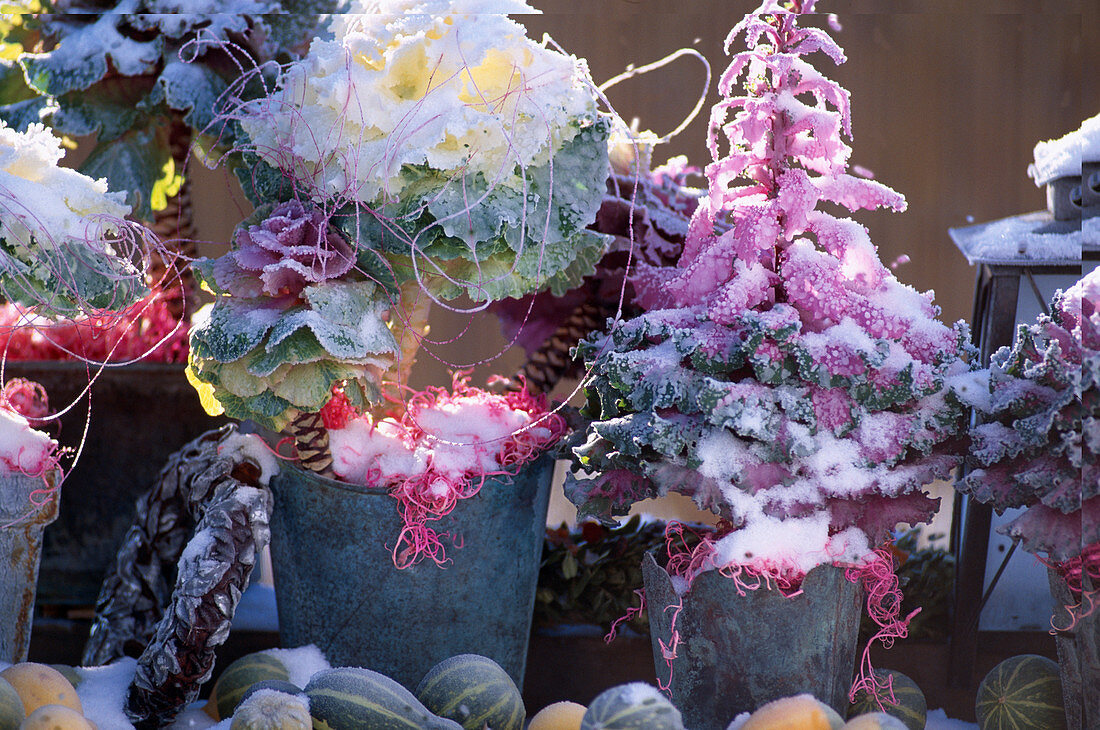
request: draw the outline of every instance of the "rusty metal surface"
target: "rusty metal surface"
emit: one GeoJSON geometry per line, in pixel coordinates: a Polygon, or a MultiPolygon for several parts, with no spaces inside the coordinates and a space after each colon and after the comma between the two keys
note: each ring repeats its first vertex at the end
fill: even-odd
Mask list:
{"type": "MultiPolygon", "coordinates": [[[[1066,608],[1080,603],[1080,597],[1073,594],[1065,581],[1052,569],[1047,570],[1054,606],[1053,625],[1061,629],[1055,633],[1067,720],[1067,729],[1072,730],[1090,730],[1100,727],[1100,606],[1095,606],[1089,615],[1074,620],[1066,608]]],[[[1100,587],[1093,584],[1086,571],[1082,576],[1084,590],[1095,590],[1100,587]]]]}
{"type": "Polygon", "coordinates": [[[554,460],[546,456],[526,466],[514,480],[498,477],[487,480],[476,497],[460,501],[452,513],[432,526],[462,540],[461,549],[447,543],[448,564],[441,568],[429,559],[401,570],[394,567],[391,550],[401,531],[397,501],[381,488],[356,487],[287,466],[270,482],[275,499],[271,548],[282,642],[287,647],[315,643],[334,666],[359,666],[378,671],[408,687],[415,687],[428,669],[447,657],[472,652],[495,659],[522,688],[554,460]]]}
{"type": "MultiPolygon", "coordinates": [[[[63,488],[65,505],[57,522],[44,534],[37,603],[56,605],[92,606],[133,517],[136,499],[151,485],[170,454],[205,431],[227,422],[206,416],[192,387],[185,380],[182,365],[141,364],[103,370],[91,391],[91,410],[87,438],[79,460],[67,475],[63,488]]],[[[54,410],[76,401],[76,405],[62,417],[60,433],[54,433],[62,446],[78,448],[89,414],[87,396],[80,400],[89,378],[84,363],[64,362],[6,362],[5,377],[27,377],[45,386],[54,410]]]]}
{"type": "Polygon", "coordinates": [[[58,515],[58,493],[54,492],[41,507],[35,507],[31,500],[32,493],[56,484],[56,473],[51,472],[46,479],[18,474],[0,475],[0,662],[17,663],[27,659],[32,626],[43,531],[58,515]]]}
{"type": "Polygon", "coordinates": [[[696,577],[678,615],[670,608],[681,604],[668,574],[648,553],[642,562],[656,673],[663,684],[669,682],[669,671],[658,640],[671,644],[673,616],[680,641],[671,672],[672,701],[682,711],[685,725],[693,730],[723,730],[738,713],[752,711],[773,699],[809,692],[844,715],[848,705],[847,693],[853,680],[859,624],[862,611],[862,588],[846,580],[843,569],[819,565],[805,577],[802,594],[790,599],[776,591],[754,590],[739,596],[734,581],[713,570],[696,577]]]}

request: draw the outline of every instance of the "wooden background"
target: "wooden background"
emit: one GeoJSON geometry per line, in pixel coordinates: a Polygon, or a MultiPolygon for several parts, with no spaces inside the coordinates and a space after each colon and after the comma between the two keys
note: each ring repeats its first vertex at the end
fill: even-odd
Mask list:
{"type": "MultiPolygon", "coordinates": [[[[907,254],[912,261],[897,268],[898,277],[919,289],[934,289],[945,320],[970,319],[974,272],[948,239],[948,228],[1044,208],[1045,196],[1025,174],[1036,141],[1060,137],[1100,110],[1095,73],[1098,65],[1100,13],[1093,3],[1082,0],[822,0],[818,9],[837,13],[843,30],[830,32],[847,53],[848,62],[838,67],[821,53],[809,58],[816,67],[852,92],[853,162],[874,171],[877,179],[907,196],[909,207],[905,213],[856,213],[853,217],[868,227],[885,263],[907,254]]],[[[682,0],[672,3],[649,0],[531,0],[545,15],[516,16],[536,39],[548,32],[567,52],[586,58],[597,84],[633,65],[644,65],[686,46],[696,48],[709,59],[716,79],[727,63],[721,44],[729,29],[758,3],[741,0],[682,0]]],[[[693,58],[682,58],[669,67],[622,83],[608,92],[616,112],[662,134],[674,129],[693,106],[704,83],[703,66],[693,58]]],[[[413,378],[420,384],[448,382],[447,367],[472,365],[508,349],[491,320],[437,309],[433,317],[433,339],[454,343],[427,346],[413,378]]],[[[226,202],[232,187],[217,174],[204,173],[197,190],[201,237],[215,243],[213,254],[245,212],[226,202]]],[[[654,154],[657,162],[681,153],[700,166],[710,161],[704,145],[706,110],[685,132],[654,154]]],[[[475,382],[490,372],[510,373],[522,361],[515,351],[476,371],[475,382]]],[[[707,108],[718,98],[711,83],[707,108]]],[[[824,26],[824,14],[811,21],[824,26]]]]}

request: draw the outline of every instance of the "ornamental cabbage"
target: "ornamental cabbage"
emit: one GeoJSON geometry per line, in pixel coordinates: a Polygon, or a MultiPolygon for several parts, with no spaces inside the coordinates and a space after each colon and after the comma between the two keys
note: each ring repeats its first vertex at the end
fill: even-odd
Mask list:
{"type": "Polygon", "coordinates": [[[316,210],[293,202],[262,207],[238,227],[234,250],[217,260],[197,262],[196,272],[206,288],[215,294],[215,301],[197,312],[192,322],[188,378],[199,391],[207,412],[242,419],[250,418],[279,432],[301,412],[316,413],[327,403],[335,386],[348,381],[359,387],[344,387],[356,406],[378,401],[380,375],[392,364],[398,346],[385,320],[391,303],[376,283],[350,275],[351,248],[316,210]]]}
{"type": "Polygon", "coordinates": [[[337,224],[359,248],[361,268],[396,285],[414,279],[436,297],[453,298],[464,293],[481,302],[550,287],[559,294],[576,285],[600,257],[606,238],[585,228],[595,217],[608,173],[606,144],[609,126],[596,110],[596,99],[584,62],[526,38],[524,29],[505,14],[533,10],[516,0],[389,0],[334,19],[332,40],[315,40],[307,56],[283,71],[276,93],[240,107],[240,124],[260,165],[238,171],[254,202],[304,197],[335,211],[337,224]]]}
{"type": "Polygon", "coordinates": [[[570,477],[565,488],[584,516],[622,514],[637,500],[677,490],[722,516],[711,567],[746,565],[794,580],[822,562],[866,563],[899,522],[927,521],[938,505],[922,488],[936,478],[947,478],[958,460],[944,447],[961,426],[965,408],[944,384],[967,373],[968,333],[964,322],[950,329],[937,321],[932,297],[901,284],[881,262],[864,226],[817,208],[822,200],[847,209],[905,208],[903,196],[882,184],[848,175],[849,93],[802,58],[819,50],[839,64],[845,55],[823,29],[798,27],[798,16],[773,1],[743,19],[727,37],[727,48],[743,33],[750,50],[736,54],[718,83],[722,98],[713,109],[708,142],[714,161],[705,169],[710,187],[693,214],[678,262],[673,266],[641,264],[632,279],[640,305],[650,310],[580,344],[578,350],[594,373],[587,390],[590,425],[574,440],[575,465],[591,478],[570,477]]]}
{"type": "Polygon", "coordinates": [[[254,98],[263,92],[262,71],[300,55],[314,33],[318,13],[335,10],[337,0],[300,0],[284,3],[279,0],[53,0],[52,12],[39,15],[41,41],[32,52],[20,53],[17,64],[0,65],[4,91],[0,117],[22,131],[28,123],[45,120],[60,133],[73,136],[96,135],[96,145],[80,169],[94,177],[106,177],[113,190],[127,190],[134,217],[149,221],[179,185],[192,131],[218,137],[221,143],[230,143],[230,129],[219,124],[218,116],[233,95],[254,98]]]}
{"type": "Polygon", "coordinates": [[[971,430],[970,471],[957,488],[1001,512],[1009,508],[1027,508],[1021,515],[999,529],[1019,541],[1031,553],[1045,553],[1051,561],[1062,563],[1079,558],[1086,546],[1100,543],[1100,359],[1100,270],[1094,270],[1071,288],[1055,295],[1049,315],[1041,315],[1034,324],[1019,327],[1014,346],[1001,348],[992,357],[986,380],[987,394],[975,403],[982,422],[971,430]]]}
{"type": "Polygon", "coordinates": [[[95,180],[58,164],[64,154],[60,140],[39,124],[32,125],[24,132],[16,132],[0,121],[0,289],[6,299],[28,305],[39,305],[42,314],[71,314],[90,309],[117,309],[133,302],[143,293],[138,272],[132,262],[115,250],[129,231],[124,218],[131,210],[124,202],[125,194],[108,192],[106,180],[95,180]]]}

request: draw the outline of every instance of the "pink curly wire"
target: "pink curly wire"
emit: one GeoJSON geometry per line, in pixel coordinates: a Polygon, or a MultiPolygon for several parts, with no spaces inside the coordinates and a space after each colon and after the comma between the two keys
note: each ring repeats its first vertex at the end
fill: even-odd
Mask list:
{"type": "MultiPolygon", "coordinates": [[[[21,447],[11,462],[5,461],[6,466],[10,471],[35,479],[41,479],[45,487],[32,490],[28,496],[28,500],[32,508],[9,523],[0,525],[0,529],[6,529],[14,526],[31,517],[45,506],[58,494],[65,476],[58,462],[66,450],[56,450],[56,442],[52,450],[44,456],[34,468],[26,468],[22,466],[25,447],[21,447]],[[51,484],[49,474],[56,473],[55,483],[51,484]]],[[[48,402],[44,388],[38,383],[20,378],[13,378],[0,389],[0,407],[27,418],[29,423],[47,420],[49,411],[48,402]]]]}
{"type": "Polygon", "coordinates": [[[908,627],[910,620],[921,611],[919,607],[902,619],[900,614],[903,597],[895,570],[894,559],[887,544],[873,551],[874,558],[862,566],[851,566],[846,569],[845,576],[850,582],[861,584],[867,593],[866,605],[868,613],[879,629],[868,641],[862,652],[859,670],[849,693],[849,699],[854,702],[858,693],[862,691],[873,697],[880,709],[885,710],[883,698],[887,697],[891,704],[898,704],[893,691],[893,675],[888,676],[882,683],[876,678],[870,657],[871,645],[878,640],[884,648],[891,648],[895,639],[904,639],[908,634],[908,627]]]}
{"type": "MultiPolygon", "coordinates": [[[[673,666],[680,640],[676,624],[683,607],[683,598],[701,573],[714,568],[733,582],[738,594],[742,596],[753,590],[776,590],[789,599],[801,595],[803,574],[794,573],[789,568],[768,563],[716,565],[718,530],[690,527],[672,520],[665,530],[668,575],[683,579],[686,584],[678,604],[667,606],[662,610],[673,611],[669,641],[657,640],[669,671],[667,683],[658,680],[659,687],[667,693],[670,689],[673,666]],[[688,547],[685,531],[695,534],[701,541],[693,548],[688,547]]],[[[920,607],[901,619],[902,596],[889,543],[872,551],[872,558],[863,565],[845,567],[845,578],[860,585],[867,591],[866,609],[879,628],[863,649],[859,671],[848,696],[853,702],[858,692],[867,691],[884,710],[883,697],[896,704],[891,676],[881,683],[875,676],[870,657],[870,647],[876,640],[888,649],[896,639],[907,637],[909,621],[921,611],[920,607]]],[[[604,639],[608,642],[614,639],[619,625],[636,617],[646,606],[644,591],[638,591],[641,602],[639,607],[630,609],[612,624],[612,629],[604,639]]]]}
{"type": "Polygon", "coordinates": [[[646,596],[644,588],[640,588],[633,591],[639,602],[638,606],[629,608],[624,615],[618,618],[613,621],[608,632],[603,639],[605,643],[610,644],[617,636],[619,626],[640,616],[646,609],[646,596]]]}
{"type": "Polygon", "coordinates": [[[1079,622],[1092,614],[1100,603],[1100,542],[1087,545],[1080,555],[1066,561],[1052,562],[1039,558],[1039,560],[1052,569],[1064,580],[1072,594],[1080,598],[1076,604],[1062,604],[1069,617],[1068,625],[1061,627],[1056,624],[1057,616],[1052,616],[1050,635],[1073,631],[1079,622]],[[1084,577],[1086,573],[1095,587],[1091,590],[1084,590],[1084,577]]]}
{"type": "MultiPolygon", "coordinates": [[[[527,392],[525,388],[517,392],[491,394],[469,385],[469,371],[454,372],[451,390],[431,385],[420,392],[398,385],[408,394],[404,410],[398,413],[398,422],[406,431],[411,441],[426,439],[433,443],[453,445],[426,432],[417,419],[418,413],[466,396],[487,399],[505,409],[525,411],[530,418],[530,424],[502,438],[460,444],[484,457],[496,443],[495,459],[500,469],[483,472],[468,472],[458,475],[441,473],[431,461],[424,472],[411,475],[384,475],[375,464],[368,472],[368,483],[379,484],[389,483],[390,495],[397,500],[402,522],[402,529],[391,551],[396,568],[407,568],[428,557],[440,566],[449,561],[443,539],[448,538],[457,549],[462,545],[461,537],[438,532],[431,525],[452,512],[458,502],[476,496],[487,478],[516,475],[521,467],[544,452],[548,445],[557,441],[567,430],[565,419],[547,410],[545,397],[527,392]],[[536,432],[532,425],[542,423],[543,432],[536,432]]],[[[388,396],[391,402],[400,402],[392,396],[388,396]]]]}

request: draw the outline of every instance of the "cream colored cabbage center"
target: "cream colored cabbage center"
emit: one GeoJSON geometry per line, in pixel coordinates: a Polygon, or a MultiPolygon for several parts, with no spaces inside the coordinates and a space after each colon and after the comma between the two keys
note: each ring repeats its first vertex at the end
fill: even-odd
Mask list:
{"type": "Polygon", "coordinates": [[[315,42],[306,58],[286,70],[276,93],[251,108],[243,126],[263,158],[312,185],[316,199],[345,198],[372,205],[399,195],[413,177],[407,166],[425,166],[448,174],[481,173],[491,182],[520,187],[517,169],[543,164],[596,113],[595,101],[584,62],[526,38],[525,30],[504,13],[533,12],[525,3],[502,0],[412,1],[373,3],[378,12],[339,16],[333,41],[315,42]]]}

